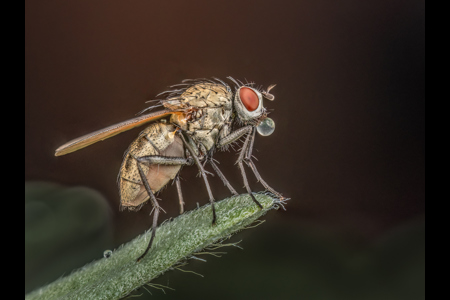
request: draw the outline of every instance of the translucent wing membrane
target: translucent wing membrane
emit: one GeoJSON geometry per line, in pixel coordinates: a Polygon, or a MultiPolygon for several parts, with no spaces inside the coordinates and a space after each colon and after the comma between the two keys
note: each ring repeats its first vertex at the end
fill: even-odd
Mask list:
{"type": "Polygon", "coordinates": [[[55,153],[55,156],[59,156],[67,154],[78,150],[88,146],[99,141],[107,139],[120,133],[142,125],[149,122],[165,117],[178,112],[174,112],[167,109],[144,115],[119,123],[94,132],[88,134],[72,140],[58,148],[55,153]]]}

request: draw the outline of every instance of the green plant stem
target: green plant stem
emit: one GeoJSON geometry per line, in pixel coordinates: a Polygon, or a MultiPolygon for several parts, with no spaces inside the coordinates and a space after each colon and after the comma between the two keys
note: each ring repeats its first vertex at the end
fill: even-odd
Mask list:
{"type": "Polygon", "coordinates": [[[186,213],[169,222],[165,222],[158,227],[153,245],[149,252],[139,263],[135,260],[141,255],[148,243],[151,232],[149,231],[116,249],[109,258],[104,258],[89,264],[65,277],[61,278],[50,284],[26,295],[26,299],[119,299],[129,294],[137,288],[145,284],[186,259],[217,241],[227,238],[233,233],[244,229],[269,210],[276,207],[277,199],[263,194],[253,194],[263,207],[261,210],[252,200],[249,195],[242,195],[226,199],[216,203],[217,223],[214,227],[211,223],[212,217],[210,204],[186,213]]]}

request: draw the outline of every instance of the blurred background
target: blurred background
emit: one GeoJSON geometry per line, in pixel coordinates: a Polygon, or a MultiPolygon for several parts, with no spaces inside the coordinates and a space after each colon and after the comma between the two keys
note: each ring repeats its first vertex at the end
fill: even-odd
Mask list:
{"type": "MultiPolygon", "coordinates": [[[[255,143],[258,170],[270,185],[291,199],[284,210],[273,211],[266,215],[264,224],[233,236],[245,250],[230,247],[222,258],[204,257],[209,262],[194,261],[184,268],[205,276],[172,271],[154,281],[174,289],[139,291],[143,298],[182,299],[242,299],[246,298],[307,299],[424,299],[425,285],[425,1],[378,0],[306,1],[60,1],[25,1],[25,293],[103,256],[103,250],[114,249],[150,227],[150,204],[138,212],[120,212],[116,179],[124,152],[142,128],[135,129],[66,156],[54,157],[54,150],[68,140],[130,118],[150,104],[145,104],[168,86],[189,78],[229,76],[267,86],[276,82],[274,102],[265,102],[276,124],[275,133],[268,137],[258,136],[255,143]]],[[[187,210],[208,203],[207,192],[195,168],[184,168],[182,186],[187,210]]],[[[245,192],[235,161],[235,153],[216,154],[223,172],[238,191],[245,192]]],[[[161,220],[178,215],[178,202],[175,187],[169,184],[160,197],[167,213],[160,216],[161,220]]],[[[218,178],[210,178],[215,199],[228,198],[229,192],[218,178]]],[[[255,192],[264,189],[248,171],[250,183],[255,192]]]]}

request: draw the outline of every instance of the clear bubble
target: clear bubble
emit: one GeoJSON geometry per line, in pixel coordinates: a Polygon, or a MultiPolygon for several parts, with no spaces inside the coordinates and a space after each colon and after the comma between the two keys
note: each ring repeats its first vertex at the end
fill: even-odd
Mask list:
{"type": "Polygon", "coordinates": [[[265,136],[271,135],[274,132],[275,128],[275,122],[270,118],[266,117],[257,127],[257,130],[260,135],[265,136]]]}
{"type": "Polygon", "coordinates": [[[110,250],[105,250],[103,254],[104,258],[109,258],[112,254],[113,252],[110,250]]]}

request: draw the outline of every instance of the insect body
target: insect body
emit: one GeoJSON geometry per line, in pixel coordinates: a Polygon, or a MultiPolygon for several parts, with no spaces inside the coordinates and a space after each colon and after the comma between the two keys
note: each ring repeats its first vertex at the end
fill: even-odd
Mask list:
{"type": "Polygon", "coordinates": [[[248,183],[243,163],[248,165],[258,180],[267,190],[282,198],[282,196],[274,190],[261,178],[252,159],[252,151],[256,130],[263,136],[272,134],[275,126],[273,120],[269,119],[263,104],[263,97],[269,100],[274,100],[274,96],[269,93],[274,85],[262,91],[253,87],[253,84],[244,84],[228,77],[235,85],[235,90],[221,80],[185,80],[182,84],[176,85],[178,89],[167,91],[167,99],[161,100],[158,106],[164,106],[163,110],[137,117],[78,138],[67,143],[56,150],[55,156],[67,154],[145,123],[150,123],[130,145],[125,155],[118,177],[121,207],[137,211],[148,199],[152,203],[154,210],[151,239],[145,251],[138,259],[143,258],[151,247],[155,234],[159,213],[161,208],[154,194],[166,185],[170,180],[174,180],[178,191],[181,214],[184,204],[178,175],[181,167],[195,164],[199,170],[206,186],[213,213],[212,224],[216,223],[216,215],[214,207],[214,200],[204,167],[208,162],[233,195],[237,195],[236,191],[227,180],[212,158],[214,151],[227,149],[229,145],[245,137],[237,162],[247,191],[257,206],[262,207],[253,195],[248,183]]]}
{"type": "Polygon", "coordinates": [[[165,186],[169,180],[174,179],[180,170],[182,165],[187,163],[184,148],[180,137],[171,133],[175,131],[175,125],[160,122],[149,125],[130,146],[123,161],[118,177],[118,181],[120,193],[121,206],[131,209],[140,208],[141,204],[147,201],[149,197],[139,173],[139,168],[141,168],[153,193],[155,193],[165,186]],[[147,157],[146,161],[143,160],[147,157]]]}

